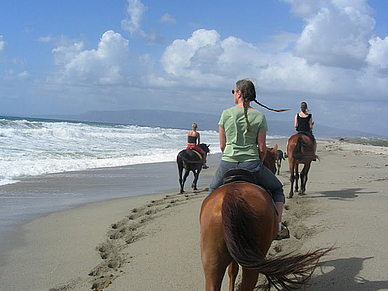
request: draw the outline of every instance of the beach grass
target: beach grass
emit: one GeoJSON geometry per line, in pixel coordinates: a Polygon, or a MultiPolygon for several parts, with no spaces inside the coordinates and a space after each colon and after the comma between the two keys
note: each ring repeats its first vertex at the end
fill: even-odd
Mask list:
{"type": "Polygon", "coordinates": [[[355,144],[371,145],[376,146],[388,147],[388,139],[370,138],[341,138],[340,141],[344,141],[355,144]]]}

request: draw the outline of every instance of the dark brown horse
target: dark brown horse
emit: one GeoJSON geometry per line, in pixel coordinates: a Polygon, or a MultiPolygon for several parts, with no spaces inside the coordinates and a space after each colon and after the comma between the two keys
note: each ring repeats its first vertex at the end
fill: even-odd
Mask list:
{"type": "Polygon", "coordinates": [[[278,291],[280,287],[286,290],[295,290],[300,288],[308,281],[315,269],[320,258],[330,250],[328,249],[319,249],[310,253],[299,255],[288,254],[272,258],[265,258],[268,250],[278,231],[278,222],[277,215],[272,199],[267,191],[253,184],[245,182],[233,182],[217,188],[203,201],[200,216],[201,244],[201,256],[205,279],[205,291],[219,291],[227,266],[229,277],[229,291],[233,291],[239,267],[239,264],[242,268],[242,278],[240,291],[252,291],[256,285],[259,273],[264,274],[268,281],[266,290],[270,289],[271,285],[275,286],[278,291]]]}
{"type": "MultiPolygon", "coordinates": [[[[187,149],[179,152],[177,156],[177,162],[179,175],[180,193],[184,193],[184,185],[187,178],[191,170],[194,175],[194,179],[191,186],[193,190],[197,190],[197,182],[203,165],[201,155],[197,152],[191,149],[187,149]],[[185,172],[182,179],[183,169],[185,169],[185,172]]],[[[199,147],[208,154],[210,152],[209,145],[204,144],[200,144],[199,147]]]]}
{"type": "Polygon", "coordinates": [[[295,192],[299,192],[298,184],[299,174],[298,169],[300,164],[305,164],[300,174],[300,181],[301,179],[300,188],[300,194],[302,195],[305,193],[307,180],[308,180],[308,173],[312,162],[319,158],[316,155],[316,142],[311,139],[308,135],[298,133],[293,135],[288,139],[287,144],[287,153],[289,165],[290,178],[291,186],[290,192],[288,197],[292,198],[294,194],[293,188],[295,183],[295,192]]]}

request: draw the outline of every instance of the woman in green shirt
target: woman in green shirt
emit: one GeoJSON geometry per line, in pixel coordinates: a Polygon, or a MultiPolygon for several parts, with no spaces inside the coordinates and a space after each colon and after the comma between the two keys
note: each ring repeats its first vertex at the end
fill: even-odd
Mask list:
{"type": "Polygon", "coordinates": [[[282,227],[281,218],[283,207],[285,201],[282,183],[277,179],[275,175],[262,164],[266,154],[266,138],[267,124],[265,115],[250,106],[250,102],[254,101],[261,105],[256,100],[256,94],[254,85],[250,80],[244,79],[238,81],[232,91],[236,106],[230,108],[223,111],[219,123],[219,135],[221,151],[223,153],[220,165],[215,174],[212,182],[209,188],[209,194],[221,185],[224,174],[231,169],[246,169],[253,173],[260,185],[271,192],[279,213],[279,233],[277,239],[289,237],[288,229],[282,227]]]}

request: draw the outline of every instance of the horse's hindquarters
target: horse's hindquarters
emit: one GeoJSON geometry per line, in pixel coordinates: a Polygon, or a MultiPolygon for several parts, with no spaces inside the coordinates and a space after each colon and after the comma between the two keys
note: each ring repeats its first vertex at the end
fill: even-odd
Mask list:
{"type": "Polygon", "coordinates": [[[207,283],[210,281],[217,285],[221,281],[227,267],[233,259],[242,265],[246,264],[246,259],[238,252],[246,247],[250,247],[260,258],[264,258],[273,240],[277,233],[277,217],[272,200],[268,193],[259,187],[250,183],[236,182],[222,186],[211,193],[204,201],[202,205],[200,217],[201,241],[201,255],[203,267],[207,283]],[[250,242],[255,242],[254,245],[247,245],[239,248],[241,241],[250,242]],[[246,238],[239,240],[241,236],[246,238]],[[216,276],[213,274],[223,274],[216,276]]]}

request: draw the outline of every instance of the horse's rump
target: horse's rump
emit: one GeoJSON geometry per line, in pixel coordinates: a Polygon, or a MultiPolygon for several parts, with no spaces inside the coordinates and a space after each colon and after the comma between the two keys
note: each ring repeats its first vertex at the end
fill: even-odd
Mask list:
{"type": "Polygon", "coordinates": [[[265,275],[268,281],[267,288],[268,291],[273,284],[278,289],[280,287],[286,290],[294,290],[298,289],[309,280],[318,264],[319,259],[332,249],[319,249],[310,253],[299,255],[286,254],[281,256],[266,259],[265,257],[272,242],[277,233],[277,219],[271,198],[268,193],[260,188],[250,184],[241,183],[233,183],[219,188],[213,192],[220,191],[224,192],[221,212],[222,214],[222,223],[225,243],[230,256],[239,264],[244,268],[254,270],[265,275]]]}
{"type": "Polygon", "coordinates": [[[177,159],[178,158],[179,158],[186,164],[202,164],[202,155],[200,158],[200,154],[195,151],[191,149],[185,149],[178,153],[177,159]]]}
{"type": "Polygon", "coordinates": [[[292,153],[292,157],[295,159],[299,160],[303,159],[303,148],[306,148],[308,146],[307,144],[302,137],[298,137],[297,142],[292,153]]]}
{"type": "Polygon", "coordinates": [[[315,153],[315,147],[314,143],[310,138],[309,136],[302,134],[296,134],[292,136],[288,139],[287,146],[287,152],[290,145],[291,149],[294,144],[294,147],[292,151],[292,158],[296,160],[301,161],[304,159],[314,160],[319,159],[317,155],[315,153]],[[295,141],[296,137],[297,139],[295,143],[295,141]]]}
{"type": "Polygon", "coordinates": [[[229,252],[234,260],[244,267],[251,268],[257,261],[264,258],[273,239],[277,233],[277,218],[275,209],[271,198],[268,192],[255,185],[241,182],[231,184],[230,190],[225,193],[224,199],[222,205],[222,218],[225,242],[229,252]]]}

